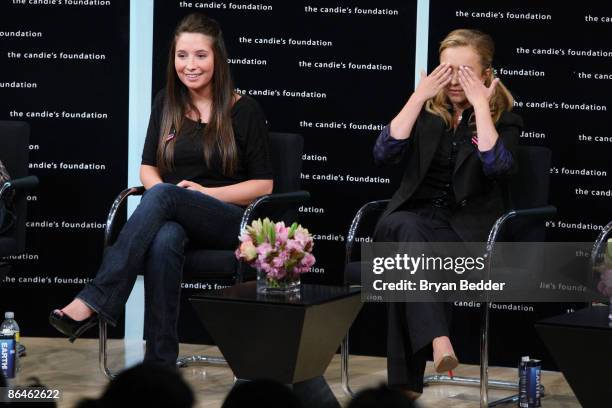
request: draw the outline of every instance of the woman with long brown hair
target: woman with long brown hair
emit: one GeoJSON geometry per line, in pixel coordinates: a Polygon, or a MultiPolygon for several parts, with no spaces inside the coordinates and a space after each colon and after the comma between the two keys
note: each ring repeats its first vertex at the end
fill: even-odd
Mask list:
{"type": "Polygon", "coordinates": [[[230,248],[236,245],[243,208],[257,197],[271,192],[273,185],[269,154],[267,126],[263,111],[252,98],[235,94],[228,64],[228,57],[221,30],[217,22],[199,13],[187,15],[178,25],[173,36],[169,55],[166,86],[154,100],[142,158],[140,177],[146,191],[140,203],[121,231],[115,244],[107,249],[96,277],[66,307],[51,312],[50,323],[73,341],[100,319],[115,325],[131,291],[138,273],[144,270],[145,284],[145,313],[146,359],[174,366],[178,353],[177,318],[185,247],[188,242],[199,247],[230,248]]]}
{"type": "MultiPolygon", "coordinates": [[[[422,72],[419,84],[402,109],[381,133],[374,148],[375,161],[381,164],[402,164],[405,169],[401,183],[380,220],[375,233],[375,240],[381,242],[483,242],[495,220],[503,211],[502,194],[498,180],[514,171],[513,153],[523,126],[521,118],[512,112],[513,98],[493,72],[494,43],[490,36],[477,30],[457,29],[448,34],[439,47],[440,64],[429,76],[422,72]]],[[[457,367],[458,361],[449,338],[445,305],[441,303],[389,303],[388,308],[388,385],[402,389],[414,400],[422,394],[423,376],[430,344],[433,348],[434,369],[441,373],[457,367]]]]}

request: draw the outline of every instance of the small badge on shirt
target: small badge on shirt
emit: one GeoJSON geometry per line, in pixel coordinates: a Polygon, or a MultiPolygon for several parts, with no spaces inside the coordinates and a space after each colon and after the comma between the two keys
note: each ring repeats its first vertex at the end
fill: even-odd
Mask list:
{"type": "Polygon", "coordinates": [[[175,130],[173,129],[166,137],[165,142],[168,142],[175,138],[175,130]]]}
{"type": "Polygon", "coordinates": [[[472,135],[471,142],[473,145],[477,147],[478,145],[478,136],[476,132],[475,131],[472,135]]]}

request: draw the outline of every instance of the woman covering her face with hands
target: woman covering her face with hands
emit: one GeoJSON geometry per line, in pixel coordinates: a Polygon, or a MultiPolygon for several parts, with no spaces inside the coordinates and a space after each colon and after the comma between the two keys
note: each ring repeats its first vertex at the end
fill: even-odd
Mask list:
{"type": "Polygon", "coordinates": [[[105,251],[97,276],[68,305],[51,313],[50,323],[73,341],[101,318],[114,325],[123,309],[138,274],[144,272],[145,288],[145,314],[146,360],[175,366],[178,353],[177,318],[185,247],[189,244],[210,249],[231,249],[236,245],[240,222],[245,206],[259,196],[271,193],[273,185],[269,154],[267,124],[259,104],[249,97],[236,95],[230,74],[228,58],[220,28],[217,22],[199,13],[187,15],[178,25],[171,42],[167,71],[166,87],[156,96],[152,109],[140,169],[140,177],[146,191],[139,205],[122,229],[115,243],[105,251]]]}
{"type": "MultiPolygon", "coordinates": [[[[497,181],[514,171],[513,151],[517,145],[522,126],[522,118],[510,112],[514,99],[495,75],[492,67],[494,44],[490,36],[476,30],[458,29],[448,34],[439,47],[440,65],[428,75],[422,72],[419,84],[402,109],[382,131],[375,144],[374,155],[377,164],[401,164],[405,169],[400,185],[378,223],[375,233],[375,242],[481,242],[486,240],[489,229],[503,210],[502,195],[497,181]]],[[[445,372],[456,367],[458,362],[448,335],[447,305],[440,303],[389,303],[388,308],[388,380],[390,386],[402,389],[414,400],[422,394],[423,374],[432,344],[434,365],[437,372],[445,372]]]]}

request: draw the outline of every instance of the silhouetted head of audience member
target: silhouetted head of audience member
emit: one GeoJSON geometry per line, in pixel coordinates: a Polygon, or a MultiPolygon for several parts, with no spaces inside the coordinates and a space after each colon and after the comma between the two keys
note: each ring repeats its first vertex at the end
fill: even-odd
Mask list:
{"type": "Polygon", "coordinates": [[[222,408],[264,407],[269,408],[301,408],[302,406],[297,397],[290,388],[283,384],[276,381],[265,379],[241,382],[234,386],[227,396],[223,403],[222,408]]]}
{"type": "Polygon", "coordinates": [[[100,407],[137,406],[152,408],[160,407],[191,408],[194,403],[194,395],[190,387],[182,378],[178,371],[158,364],[145,362],[121,372],[116,378],[111,381],[100,398],[96,400],[88,399],[82,400],[76,408],[100,407]]]}
{"type": "Polygon", "coordinates": [[[379,387],[365,389],[357,393],[353,399],[348,404],[347,408],[411,408],[415,407],[414,403],[405,395],[401,391],[396,389],[392,389],[382,383],[379,387]]]}

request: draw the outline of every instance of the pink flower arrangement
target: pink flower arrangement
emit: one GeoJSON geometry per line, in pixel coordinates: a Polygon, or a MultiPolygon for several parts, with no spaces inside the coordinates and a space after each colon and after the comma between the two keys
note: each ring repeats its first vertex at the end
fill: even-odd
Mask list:
{"type": "Polygon", "coordinates": [[[314,243],[309,231],[297,223],[293,223],[290,227],[286,227],[283,221],[275,223],[265,217],[264,221],[257,219],[243,231],[239,238],[240,244],[234,253],[237,259],[244,261],[254,268],[265,272],[268,280],[278,281],[292,278],[309,271],[315,262],[315,257],[311,254],[314,243]]]}

